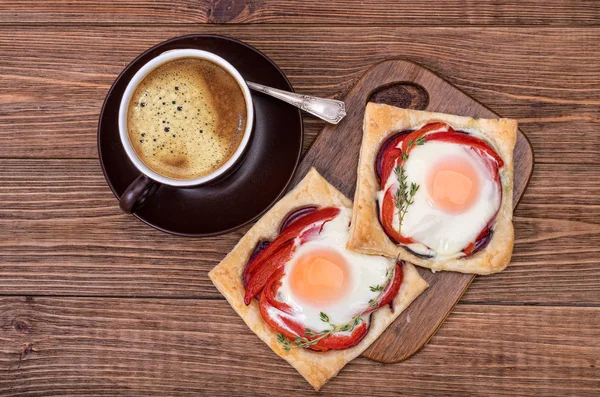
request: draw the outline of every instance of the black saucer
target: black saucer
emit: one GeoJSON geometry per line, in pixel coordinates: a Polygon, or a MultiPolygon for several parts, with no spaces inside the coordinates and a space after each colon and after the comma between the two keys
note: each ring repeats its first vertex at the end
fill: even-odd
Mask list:
{"type": "MultiPolygon", "coordinates": [[[[303,127],[301,115],[298,109],[265,95],[253,93],[255,120],[253,135],[245,154],[238,167],[224,178],[205,186],[194,188],[178,188],[162,185],[133,216],[159,230],[174,234],[188,236],[207,236],[225,233],[241,226],[257,218],[276,202],[286,189],[297,166],[302,149],[303,127]]],[[[130,79],[146,62],[167,50],[185,48],[201,49],[215,53],[228,61],[248,80],[284,90],[293,91],[292,87],[283,73],[270,59],[249,45],[226,37],[211,35],[190,35],[168,40],[146,51],[134,60],[118,77],[109,91],[100,115],[98,130],[98,146],[100,161],[106,179],[117,199],[140,173],[129,160],[120,142],[118,127],[118,113],[121,97],[130,79]]]]}

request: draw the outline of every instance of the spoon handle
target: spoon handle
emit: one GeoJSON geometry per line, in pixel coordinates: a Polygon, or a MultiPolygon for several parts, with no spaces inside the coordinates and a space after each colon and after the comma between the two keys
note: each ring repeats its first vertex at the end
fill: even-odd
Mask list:
{"type": "Polygon", "coordinates": [[[255,83],[247,81],[247,85],[252,89],[274,97],[303,110],[331,124],[338,124],[346,114],[344,102],[336,100],[303,95],[281,90],[255,83]]]}

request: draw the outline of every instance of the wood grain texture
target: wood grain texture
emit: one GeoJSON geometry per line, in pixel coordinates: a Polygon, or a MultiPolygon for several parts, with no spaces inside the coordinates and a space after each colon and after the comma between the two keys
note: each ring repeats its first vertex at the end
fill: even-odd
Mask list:
{"type": "MultiPolygon", "coordinates": [[[[600,3],[593,0],[528,0],[378,1],[188,0],[158,1],[146,0],[20,1],[0,0],[0,239],[0,396],[62,395],[217,395],[317,395],[290,366],[278,358],[253,335],[215,290],[206,274],[241,238],[246,229],[218,238],[202,240],[175,237],[160,233],[119,212],[117,203],[106,185],[96,157],[96,124],[102,101],[111,83],[127,63],[149,46],[180,34],[219,33],[247,41],[271,57],[287,74],[297,91],[320,96],[344,94],[370,65],[391,57],[406,57],[446,76],[452,83],[502,115],[519,119],[521,128],[532,139],[538,162],[528,191],[515,214],[516,242],[512,265],[499,275],[476,279],[442,329],[420,353],[403,363],[383,366],[362,358],[354,361],[318,395],[579,395],[596,395],[599,388],[600,270],[600,178],[600,3]],[[94,296],[87,298],[38,297],[58,294],[94,296]]],[[[305,116],[306,148],[325,124],[305,116]]]]}
{"type": "MultiPolygon", "coordinates": [[[[532,141],[538,162],[600,163],[600,67],[597,60],[600,55],[600,31],[596,29],[574,28],[506,28],[352,27],[304,26],[300,37],[298,27],[265,25],[259,29],[237,25],[227,26],[203,25],[199,26],[131,27],[45,26],[0,28],[0,48],[11,49],[0,53],[0,85],[5,88],[0,95],[0,140],[0,157],[93,158],[97,156],[95,143],[97,119],[106,92],[122,68],[138,54],[150,46],[173,36],[191,33],[209,33],[224,34],[247,41],[271,57],[286,73],[297,91],[318,96],[326,96],[345,91],[376,61],[399,56],[415,61],[447,77],[450,82],[503,116],[519,119],[522,129],[532,141]],[[574,135],[578,137],[578,145],[572,145],[574,135]]],[[[305,143],[309,145],[323,124],[306,117],[307,126],[305,143]]]]}
{"type": "Polygon", "coordinates": [[[363,358],[355,359],[317,394],[292,367],[278,357],[251,332],[225,301],[187,300],[78,298],[37,298],[0,298],[0,395],[5,397],[39,395],[209,395],[216,396],[247,395],[326,396],[369,395],[373,396],[408,395],[596,395],[600,385],[600,308],[458,305],[439,332],[419,354],[400,364],[379,365],[363,358]]]}
{"type": "MultiPolygon", "coordinates": [[[[120,212],[117,202],[106,184],[97,160],[0,159],[0,294],[45,295],[49,294],[130,296],[195,297],[221,297],[206,275],[231,249],[244,233],[246,228],[217,238],[197,239],[176,237],[159,232],[120,212]]],[[[505,302],[598,304],[600,300],[600,220],[598,216],[600,181],[597,177],[600,167],[587,165],[537,164],[530,185],[515,213],[516,243],[511,265],[503,272],[494,276],[477,278],[464,298],[470,302],[500,301],[505,302]]]]}
{"type": "Polygon", "coordinates": [[[353,25],[372,24],[424,26],[497,25],[561,25],[570,24],[594,26],[600,24],[600,6],[594,0],[552,0],[542,3],[532,0],[515,2],[508,0],[490,0],[474,1],[456,0],[443,2],[431,0],[417,2],[406,0],[373,0],[354,2],[339,0],[322,1],[312,0],[293,2],[282,0],[185,0],[167,1],[133,0],[81,1],[53,0],[41,2],[33,0],[16,1],[2,0],[0,4],[0,24],[32,23],[118,23],[242,23],[349,24],[353,25]]]}

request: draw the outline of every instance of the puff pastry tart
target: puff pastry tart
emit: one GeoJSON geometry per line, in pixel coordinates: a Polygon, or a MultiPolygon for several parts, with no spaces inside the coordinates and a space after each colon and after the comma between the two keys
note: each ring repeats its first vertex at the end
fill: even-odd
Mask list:
{"type": "Polygon", "coordinates": [[[385,329],[427,286],[413,265],[384,257],[355,253],[346,249],[351,217],[351,202],[323,178],[312,168],[303,180],[258,221],[246,234],[227,257],[209,273],[211,280],[249,327],[277,354],[285,359],[301,373],[314,388],[318,389],[347,363],[364,351],[385,329]]]}
{"type": "Polygon", "coordinates": [[[512,220],[513,154],[517,131],[517,121],[508,119],[480,119],[396,108],[392,106],[370,103],[366,106],[351,230],[347,248],[358,252],[398,258],[434,270],[447,270],[467,273],[488,274],[502,271],[510,261],[514,240],[512,220]]]}

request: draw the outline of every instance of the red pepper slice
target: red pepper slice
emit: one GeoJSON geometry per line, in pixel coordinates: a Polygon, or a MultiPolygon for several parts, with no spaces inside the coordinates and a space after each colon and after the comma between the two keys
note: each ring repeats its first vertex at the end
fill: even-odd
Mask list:
{"type": "Polygon", "coordinates": [[[284,274],[284,269],[280,268],[272,275],[264,286],[263,293],[266,299],[270,305],[285,313],[291,314],[292,308],[288,304],[278,301],[275,297],[279,288],[280,288],[282,283],[281,280],[284,274]]]}
{"type": "Polygon", "coordinates": [[[388,143],[384,143],[385,147],[381,156],[380,165],[381,163],[380,181],[381,189],[383,189],[389,176],[393,170],[395,166],[396,160],[401,156],[402,152],[400,147],[402,142],[410,133],[408,132],[400,135],[388,143]]]}
{"type": "Polygon", "coordinates": [[[497,168],[502,168],[504,164],[503,160],[489,144],[481,139],[464,133],[458,133],[452,130],[447,132],[440,132],[432,133],[427,136],[427,141],[435,141],[455,143],[471,147],[472,148],[480,150],[494,159],[497,164],[497,168]]]}
{"type": "Polygon", "coordinates": [[[279,249],[272,255],[261,261],[261,265],[251,276],[248,280],[245,290],[245,294],[244,301],[246,305],[249,305],[253,298],[262,290],[269,279],[277,270],[282,269],[285,264],[290,260],[295,250],[294,244],[294,240],[288,240],[283,245],[279,245],[279,249]]]}
{"type": "Polygon", "coordinates": [[[380,186],[381,184],[381,189],[384,189],[388,179],[390,175],[393,171],[396,165],[396,160],[399,159],[402,153],[401,149],[395,148],[396,147],[391,147],[384,152],[382,160],[382,168],[380,186]]]}
{"type": "Polygon", "coordinates": [[[428,134],[426,140],[429,140],[429,134],[440,132],[454,131],[450,126],[444,123],[440,122],[433,122],[435,123],[430,123],[422,127],[422,128],[411,133],[406,136],[402,143],[402,151],[408,154],[416,145],[417,147],[416,140],[428,134]],[[412,142],[410,148],[408,147],[411,140],[412,142]]]}
{"type": "Polygon", "coordinates": [[[421,129],[405,134],[400,135],[391,142],[387,144],[382,156],[381,189],[383,189],[388,179],[396,164],[397,159],[400,166],[403,162],[401,157],[402,153],[409,153],[415,145],[415,141],[426,134],[439,131],[447,131],[452,128],[442,122],[436,122],[425,125],[421,129]],[[410,148],[408,148],[408,144],[410,141],[414,141],[410,148]]]}
{"type": "MultiPolygon", "coordinates": [[[[263,318],[271,328],[293,342],[298,337],[302,337],[312,341],[315,337],[310,337],[306,335],[306,327],[291,319],[281,312],[270,303],[266,296],[266,291],[264,290],[260,297],[260,311],[263,318]],[[278,317],[274,319],[273,315],[278,317]]],[[[359,343],[367,334],[369,327],[369,323],[363,323],[355,327],[351,333],[333,333],[310,346],[309,349],[317,351],[339,350],[351,347],[359,343]]]]}
{"type": "Polygon", "coordinates": [[[265,262],[271,256],[284,244],[294,239],[307,228],[317,224],[321,225],[326,222],[334,218],[339,214],[340,210],[334,207],[326,207],[304,216],[293,223],[280,233],[280,234],[271,244],[255,257],[252,261],[248,263],[244,271],[243,276],[244,285],[247,286],[249,281],[252,276],[265,262]]]}
{"type": "MultiPolygon", "coordinates": [[[[267,291],[263,290],[260,296],[259,301],[259,309],[262,317],[269,326],[274,330],[279,333],[283,334],[287,339],[294,340],[297,335],[292,331],[293,327],[283,327],[278,320],[279,320],[283,317],[278,315],[276,320],[272,315],[270,311],[274,311],[278,314],[278,309],[274,308],[270,303],[266,296],[266,292],[267,291]]],[[[297,329],[300,330],[301,327],[297,329]]]]}
{"type": "Polygon", "coordinates": [[[300,242],[301,245],[311,240],[320,234],[324,226],[325,222],[321,222],[323,223],[319,223],[312,225],[304,230],[303,230],[299,236],[300,242]]]}
{"type": "MultiPolygon", "coordinates": [[[[290,239],[285,243],[272,255],[264,260],[262,265],[253,272],[248,280],[246,287],[246,294],[244,300],[247,306],[255,296],[264,288],[271,288],[270,292],[275,286],[268,286],[269,280],[273,279],[273,275],[278,274],[280,279],[283,274],[283,267],[291,258],[295,250],[294,243],[294,239],[290,239]]],[[[303,230],[298,237],[301,244],[306,242],[319,235],[324,225],[325,221],[311,225],[303,230]]],[[[283,306],[276,306],[284,311],[290,310],[289,306],[285,305],[287,309],[283,309],[283,306]]],[[[275,302],[274,297],[271,302],[275,302]]]]}
{"type": "Polygon", "coordinates": [[[347,349],[356,345],[365,337],[368,332],[370,323],[364,322],[355,327],[353,331],[349,334],[345,333],[333,333],[326,337],[320,340],[310,348],[316,348],[322,351],[347,349]]]}
{"type": "Polygon", "coordinates": [[[390,303],[398,293],[398,292],[403,280],[403,262],[399,261],[396,264],[394,277],[388,286],[386,290],[380,297],[377,303],[377,306],[369,309],[364,313],[368,313],[374,311],[383,306],[390,303]]]}
{"type": "Polygon", "coordinates": [[[384,195],[382,206],[381,216],[382,218],[381,222],[385,232],[391,238],[395,241],[399,243],[406,244],[410,244],[414,241],[411,238],[402,236],[398,231],[394,229],[393,224],[393,219],[396,208],[394,202],[395,200],[393,191],[395,187],[390,186],[384,195]]]}

